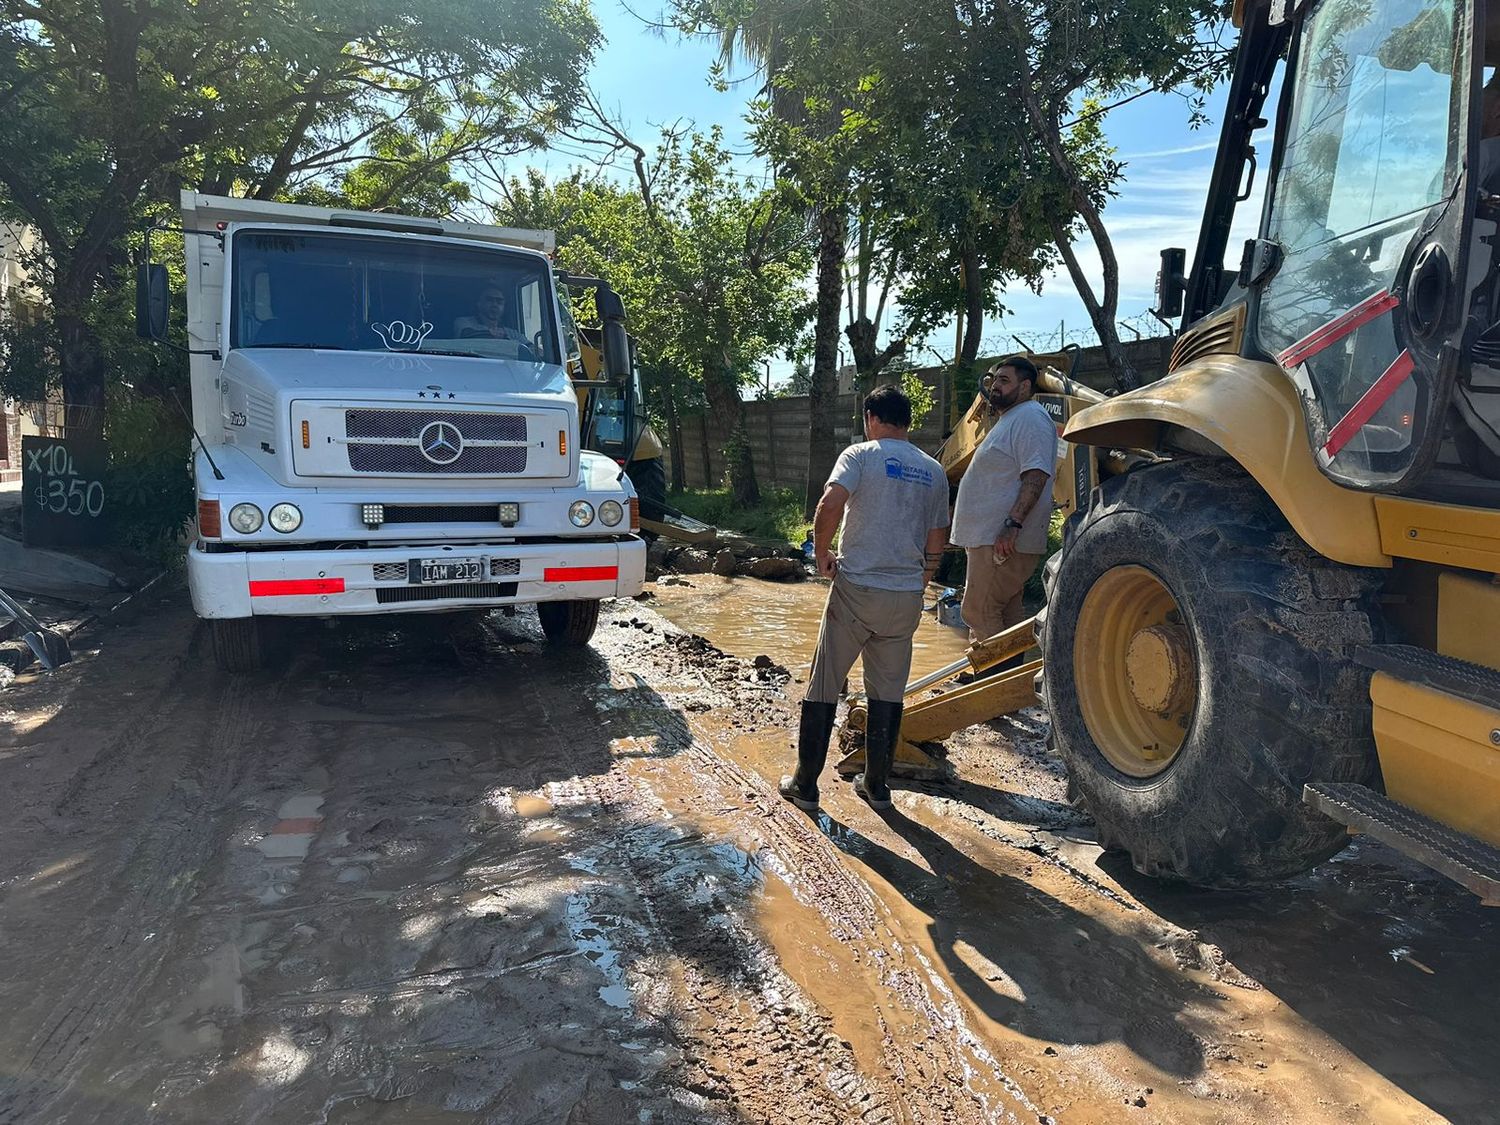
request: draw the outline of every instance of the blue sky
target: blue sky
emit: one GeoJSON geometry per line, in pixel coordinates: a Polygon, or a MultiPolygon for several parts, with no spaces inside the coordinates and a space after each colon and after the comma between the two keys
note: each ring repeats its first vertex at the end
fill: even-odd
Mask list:
{"type": "MultiPolygon", "coordinates": [[[[1194,247],[1224,103],[1222,89],[1209,106],[1210,124],[1192,131],[1186,104],[1174,95],[1149,95],[1116,110],[1108,118],[1106,132],[1119,157],[1128,164],[1118,195],[1104,214],[1121,267],[1120,320],[1140,319],[1152,302],[1159,249],[1170,246],[1194,247]]],[[[729,91],[714,91],[707,78],[718,48],[711,42],[689,40],[649,27],[644,20],[657,17],[660,0],[644,0],[632,11],[616,0],[595,0],[595,10],[607,41],[596,60],[590,81],[604,105],[634,139],[649,146],[661,125],[680,121],[704,129],[721,125],[740,172],[762,175],[764,168],[745,139],[742,113],[757,84],[743,66],[735,69],[729,91]]],[[[1072,340],[1088,330],[1088,317],[1067,275],[1061,273],[1047,281],[1040,296],[1023,289],[1007,291],[1002,298],[1011,311],[1003,320],[986,322],[986,351],[1010,349],[1012,332],[1040,349],[1064,327],[1072,340]]],[[[928,343],[943,359],[951,357],[954,345],[952,326],[935,333],[928,343]]],[[[566,165],[566,158],[554,152],[544,163],[551,169],[566,165]]],[[[1243,227],[1253,208],[1242,209],[1237,227],[1243,227]]],[[[781,378],[790,365],[777,364],[772,370],[781,378]]],[[[1086,247],[1085,260],[1097,263],[1091,247],[1086,247]]],[[[922,353],[931,362],[933,351],[922,353]]]]}

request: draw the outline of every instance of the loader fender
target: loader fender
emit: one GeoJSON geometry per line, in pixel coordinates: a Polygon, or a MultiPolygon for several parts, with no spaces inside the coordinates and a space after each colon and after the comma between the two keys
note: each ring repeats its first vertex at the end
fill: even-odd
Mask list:
{"type": "Polygon", "coordinates": [[[1318,553],[1346,565],[1389,568],[1393,560],[1382,548],[1374,495],[1339,487],[1321,473],[1314,458],[1296,388],[1280,367],[1231,355],[1209,355],[1190,362],[1162,380],[1091,406],[1074,416],[1064,431],[1068,441],[1095,446],[1189,452],[1226,457],[1241,465],[1267,493],[1301,538],[1318,553]]]}

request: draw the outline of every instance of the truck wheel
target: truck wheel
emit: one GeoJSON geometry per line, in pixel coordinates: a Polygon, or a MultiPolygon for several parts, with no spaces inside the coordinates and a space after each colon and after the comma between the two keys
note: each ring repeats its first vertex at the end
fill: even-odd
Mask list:
{"type": "Polygon", "coordinates": [[[587,645],[596,629],[600,610],[600,600],[584,600],[543,602],[537,604],[537,611],[543,631],[549,641],[569,647],[581,647],[587,645]]]}
{"type": "Polygon", "coordinates": [[[214,655],[218,666],[226,672],[241,673],[256,671],[264,665],[264,646],[260,621],[253,617],[237,619],[215,619],[210,622],[212,634],[214,655]]]}
{"type": "Polygon", "coordinates": [[[1057,747],[1106,847],[1128,852],[1137,871],[1205,885],[1238,885],[1292,876],[1338,851],[1348,839],[1343,827],[1302,804],[1303,785],[1310,781],[1374,782],[1378,775],[1371,725],[1370,674],[1352,660],[1356,646],[1384,638],[1377,600],[1382,572],[1336,564],[1308,548],[1249,475],[1232,463],[1189,458],[1143,469],[1104,482],[1087,511],[1068,523],[1062,553],[1048,575],[1049,599],[1042,639],[1045,689],[1057,747]]]}
{"type": "Polygon", "coordinates": [[[642,518],[658,521],[662,519],[667,501],[667,478],[663,459],[659,457],[646,460],[632,461],[627,466],[627,474],[638,494],[642,518]]]}

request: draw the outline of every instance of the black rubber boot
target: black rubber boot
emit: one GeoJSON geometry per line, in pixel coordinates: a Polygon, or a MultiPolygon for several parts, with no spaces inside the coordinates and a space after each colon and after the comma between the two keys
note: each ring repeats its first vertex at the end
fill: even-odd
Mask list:
{"type": "Polygon", "coordinates": [[[899,734],[903,709],[903,702],[885,702],[871,699],[867,701],[867,715],[865,737],[865,771],[854,778],[853,782],[856,793],[870,804],[872,808],[883,811],[892,808],[892,800],[887,783],[899,734]]]}
{"type": "Polygon", "coordinates": [[[836,713],[836,704],[807,701],[802,701],[798,743],[798,763],[795,773],[782,777],[778,791],[803,811],[817,811],[819,807],[817,779],[825,764],[836,713]]]}

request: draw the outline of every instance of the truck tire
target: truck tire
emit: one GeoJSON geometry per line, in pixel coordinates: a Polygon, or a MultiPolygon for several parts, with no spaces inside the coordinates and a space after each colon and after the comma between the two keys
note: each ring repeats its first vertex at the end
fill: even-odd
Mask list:
{"type": "Polygon", "coordinates": [[[1250,476],[1231,462],[1189,458],[1137,470],[1105,482],[1066,528],[1064,547],[1048,574],[1048,604],[1043,631],[1044,683],[1055,743],[1068,768],[1070,785],[1093,816],[1104,848],[1127,852],[1138,872],[1212,886],[1244,885],[1291,876],[1334,854],[1347,842],[1345,828],[1302,804],[1303,784],[1313,780],[1378,784],[1368,673],[1353,660],[1355,647],[1385,638],[1377,600],[1383,572],[1338,564],[1309,549],[1250,476]]]}
{"type": "Polygon", "coordinates": [[[667,502],[667,478],[663,459],[659,457],[646,460],[631,461],[627,466],[626,471],[639,496],[641,514],[643,518],[658,521],[662,519],[667,502]]]}
{"type": "Polygon", "coordinates": [[[537,604],[537,611],[544,634],[550,642],[567,647],[582,647],[588,644],[596,629],[600,610],[600,600],[583,600],[544,602],[537,604]]]}
{"type": "Polygon", "coordinates": [[[257,618],[251,617],[236,619],[215,619],[210,622],[215,660],[222,670],[232,673],[243,673],[256,671],[263,667],[265,654],[261,623],[257,618]]]}

